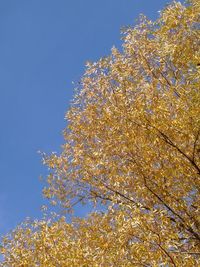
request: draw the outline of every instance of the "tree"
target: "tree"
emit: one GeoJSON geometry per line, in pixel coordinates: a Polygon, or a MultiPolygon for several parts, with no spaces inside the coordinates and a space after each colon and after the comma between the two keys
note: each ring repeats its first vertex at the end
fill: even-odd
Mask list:
{"type": "Polygon", "coordinates": [[[138,25],[133,28],[129,27],[124,30],[123,51],[113,48],[110,56],[102,59],[95,63],[88,63],[73,103],[67,115],[68,124],[64,132],[65,142],[61,155],[44,156],[44,161],[52,170],[47,180],[48,186],[44,190],[45,196],[68,211],[72,211],[74,206],[80,202],[86,203],[91,202],[95,207],[104,206],[104,211],[97,209],[85,219],[74,219],[68,224],[65,219],[41,220],[19,226],[11,235],[6,237],[2,246],[2,252],[5,256],[3,266],[188,266],[200,266],[200,215],[199,211],[200,195],[200,75],[199,67],[200,57],[199,22],[200,4],[198,0],[192,0],[183,6],[180,2],[174,2],[162,11],[158,20],[154,23],[142,16],[138,25]]]}

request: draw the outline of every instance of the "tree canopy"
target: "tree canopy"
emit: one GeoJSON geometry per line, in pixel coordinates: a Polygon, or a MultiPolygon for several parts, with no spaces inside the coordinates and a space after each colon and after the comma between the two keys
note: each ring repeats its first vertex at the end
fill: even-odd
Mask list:
{"type": "Polygon", "coordinates": [[[192,0],[184,5],[179,2],[173,2],[160,12],[160,16],[154,23],[141,15],[138,25],[123,29],[123,49],[113,48],[110,56],[93,63],[88,62],[86,71],[82,78],[70,109],[66,116],[68,122],[64,134],[65,141],[60,155],[54,154],[44,157],[44,161],[52,170],[47,179],[47,186],[44,190],[44,195],[51,200],[54,205],[60,205],[67,211],[71,212],[77,203],[91,203],[97,209],[85,218],[73,218],[70,223],[64,218],[27,222],[17,227],[11,234],[4,238],[1,249],[4,256],[2,266],[105,266],[184,266],[191,267],[200,265],[200,214],[199,210],[200,196],[200,40],[199,28],[200,24],[200,1],[192,0]]]}

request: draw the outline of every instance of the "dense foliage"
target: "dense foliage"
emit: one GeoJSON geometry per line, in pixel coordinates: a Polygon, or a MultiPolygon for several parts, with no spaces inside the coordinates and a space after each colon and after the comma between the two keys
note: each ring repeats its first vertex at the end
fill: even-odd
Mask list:
{"type": "Polygon", "coordinates": [[[96,211],[83,219],[74,219],[69,223],[64,219],[27,222],[19,227],[3,240],[2,249],[4,256],[3,266],[95,266],[188,266],[200,266],[200,214],[199,210],[200,196],[200,40],[199,28],[200,24],[200,0],[193,0],[184,5],[176,1],[165,8],[155,23],[142,16],[138,25],[133,28],[129,27],[124,30],[123,52],[113,48],[110,56],[102,59],[95,63],[88,63],[77,94],[67,116],[68,124],[64,132],[65,142],[61,155],[54,154],[44,158],[45,162],[52,170],[47,180],[48,185],[43,194],[55,204],[61,205],[67,211],[71,211],[78,202],[96,204],[96,211]],[[103,211],[98,210],[99,205],[104,207],[103,211]]]}

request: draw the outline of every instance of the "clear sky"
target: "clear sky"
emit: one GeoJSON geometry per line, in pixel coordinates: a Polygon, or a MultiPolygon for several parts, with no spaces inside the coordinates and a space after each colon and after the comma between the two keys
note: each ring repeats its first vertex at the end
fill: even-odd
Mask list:
{"type": "MultiPolygon", "coordinates": [[[[0,123],[1,127],[0,132],[0,234],[5,233],[14,227],[28,216],[37,218],[41,217],[40,207],[44,202],[41,192],[43,186],[39,179],[39,175],[45,175],[46,167],[42,166],[40,155],[36,152],[40,150],[45,152],[58,151],[63,142],[62,131],[65,126],[64,115],[72,98],[73,92],[72,81],[79,81],[84,69],[84,65],[87,60],[95,61],[102,56],[108,55],[112,46],[120,47],[120,27],[127,25],[133,25],[139,14],[143,13],[153,20],[158,16],[158,10],[162,9],[168,1],[163,0],[28,0],[0,0],[0,123]]],[[[77,214],[81,215],[85,211],[79,210],[77,214]]]]}

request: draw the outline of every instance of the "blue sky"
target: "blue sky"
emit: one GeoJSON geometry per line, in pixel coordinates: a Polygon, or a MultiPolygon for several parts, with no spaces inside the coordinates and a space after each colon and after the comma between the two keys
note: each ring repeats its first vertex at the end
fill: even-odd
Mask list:
{"type": "MultiPolygon", "coordinates": [[[[112,46],[120,47],[120,27],[127,25],[133,25],[139,14],[143,13],[154,20],[158,15],[157,11],[162,9],[169,1],[161,0],[65,0],[0,0],[0,123],[1,127],[0,134],[0,234],[3,234],[14,227],[28,216],[37,218],[41,217],[40,207],[44,202],[41,192],[43,186],[39,179],[39,175],[44,175],[48,171],[42,165],[40,155],[36,152],[40,150],[45,152],[58,151],[63,142],[62,131],[65,126],[64,115],[73,96],[73,88],[72,81],[79,81],[84,71],[84,65],[87,60],[95,61],[102,56],[108,55],[112,46]]],[[[82,214],[85,212],[79,209],[78,214],[82,214]]]]}

